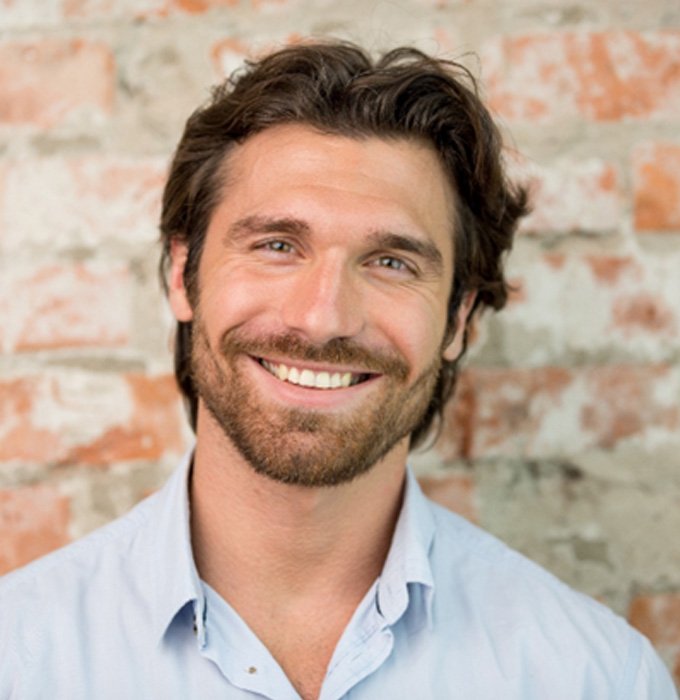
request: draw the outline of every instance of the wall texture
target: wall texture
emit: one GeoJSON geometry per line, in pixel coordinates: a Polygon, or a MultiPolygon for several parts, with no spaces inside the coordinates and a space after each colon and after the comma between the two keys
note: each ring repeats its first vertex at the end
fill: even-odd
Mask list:
{"type": "Polygon", "coordinates": [[[9,570],[79,536],[119,514],[160,484],[190,440],[170,372],[171,319],[158,290],[156,271],[158,201],[169,156],[189,112],[207,97],[208,88],[249,56],[314,34],[356,39],[375,50],[403,42],[461,59],[484,81],[487,98],[508,133],[508,160],[515,175],[531,183],[534,205],[508,265],[517,288],[506,312],[480,322],[457,401],[451,405],[439,445],[414,459],[423,484],[432,496],[487,528],[576,587],[608,603],[650,636],[680,682],[680,6],[676,0],[514,0],[395,0],[391,1],[265,0],[0,0],[0,572],[9,570]]]}

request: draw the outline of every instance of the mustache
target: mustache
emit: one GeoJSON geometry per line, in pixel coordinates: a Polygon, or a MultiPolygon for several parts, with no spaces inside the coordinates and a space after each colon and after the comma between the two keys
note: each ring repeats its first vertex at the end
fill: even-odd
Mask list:
{"type": "Polygon", "coordinates": [[[298,335],[290,333],[254,337],[243,333],[236,329],[232,329],[223,335],[220,341],[220,349],[223,355],[228,358],[240,353],[258,357],[266,357],[273,354],[279,354],[294,360],[314,362],[332,365],[351,365],[359,367],[366,372],[387,375],[404,382],[409,376],[409,366],[406,360],[398,353],[373,349],[369,349],[348,338],[334,338],[321,345],[309,343],[298,335]]]}

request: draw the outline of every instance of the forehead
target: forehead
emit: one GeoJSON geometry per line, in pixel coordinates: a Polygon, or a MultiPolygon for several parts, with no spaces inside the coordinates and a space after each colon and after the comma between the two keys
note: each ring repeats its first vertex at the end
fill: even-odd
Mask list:
{"type": "Polygon", "coordinates": [[[254,215],[280,215],[293,216],[322,225],[332,220],[346,224],[353,229],[391,227],[407,228],[439,240],[445,253],[450,245],[455,211],[455,195],[438,156],[432,147],[419,140],[402,138],[363,137],[359,138],[323,133],[305,125],[284,125],[270,128],[249,138],[230,152],[225,163],[225,182],[221,201],[214,215],[226,214],[231,220],[254,215]]]}

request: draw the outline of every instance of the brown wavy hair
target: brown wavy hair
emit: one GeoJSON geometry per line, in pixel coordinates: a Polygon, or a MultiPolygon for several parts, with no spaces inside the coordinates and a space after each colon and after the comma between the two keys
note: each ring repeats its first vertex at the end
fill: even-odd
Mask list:
{"type": "MultiPolygon", "coordinates": [[[[510,249],[518,220],[527,212],[527,191],[508,182],[503,168],[501,135],[479,96],[477,84],[468,70],[457,62],[433,58],[413,48],[397,48],[373,60],[367,52],[350,42],[328,41],[289,46],[256,61],[247,61],[243,68],[213,90],[210,101],[190,115],[174,156],[164,192],[160,227],[162,244],[161,275],[166,290],[172,240],[185,242],[189,251],[183,278],[192,304],[197,296],[197,271],[208,225],[226,182],[224,163],[231,149],[253,135],[277,124],[305,124],[324,133],[359,138],[370,137],[419,139],[436,149],[456,195],[456,220],[451,232],[454,242],[454,279],[449,299],[449,333],[454,332],[456,312],[467,291],[476,291],[476,299],[465,330],[465,341],[473,314],[487,307],[497,310],[505,306],[509,288],[503,272],[504,254],[510,249]]],[[[191,424],[195,429],[198,399],[191,372],[191,323],[179,322],[175,340],[175,375],[188,407],[191,424]]],[[[419,446],[428,434],[454,389],[458,372],[458,361],[444,362],[433,397],[420,424],[411,435],[411,447],[419,446]]]]}

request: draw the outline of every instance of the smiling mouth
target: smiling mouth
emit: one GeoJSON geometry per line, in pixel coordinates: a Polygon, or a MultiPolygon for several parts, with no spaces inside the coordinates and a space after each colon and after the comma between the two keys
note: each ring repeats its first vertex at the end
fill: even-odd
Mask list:
{"type": "Polygon", "coordinates": [[[321,389],[327,390],[352,387],[367,380],[375,375],[365,373],[316,371],[306,368],[299,368],[281,363],[275,363],[258,357],[259,364],[275,377],[280,380],[288,383],[308,388],[321,389]]]}

